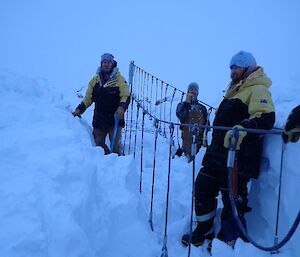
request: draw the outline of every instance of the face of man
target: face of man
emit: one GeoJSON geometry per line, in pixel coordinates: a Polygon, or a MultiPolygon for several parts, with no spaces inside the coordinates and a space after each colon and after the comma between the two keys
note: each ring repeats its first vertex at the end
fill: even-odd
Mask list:
{"type": "Polygon", "coordinates": [[[191,90],[190,88],[188,93],[192,94],[193,97],[197,97],[198,93],[197,89],[192,87],[191,90]]]}
{"type": "Polygon", "coordinates": [[[103,73],[106,74],[110,73],[112,69],[113,65],[113,63],[111,61],[105,60],[101,62],[101,68],[103,73]]]}
{"type": "Polygon", "coordinates": [[[231,65],[231,78],[234,83],[238,82],[239,81],[240,81],[246,70],[247,69],[243,68],[233,65],[232,67],[231,65]]]}

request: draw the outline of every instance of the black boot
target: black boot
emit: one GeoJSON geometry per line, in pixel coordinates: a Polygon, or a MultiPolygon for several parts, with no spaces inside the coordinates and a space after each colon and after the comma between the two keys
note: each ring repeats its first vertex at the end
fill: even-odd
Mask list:
{"type": "MultiPolygon", "coordinates": [[[[192,238],[191,242],[194,246],[198,247],[202,245],[204,243],[205,239],[212,240],[213,240],[214,236],[214,234],[212,233],[208,233],[210,234],[204,235],[204,236],[199,233],[196,228],[192,233],[191,240],[192,238]]],[[[181,242],[186,248],[189,245],[190,241],[190,234],[185,234],[182,237],[181,242]]]]}
{"type": "MultiPolygon", "coordinates": [[[[198,247],[204,243],[204,237],[197,237],[192,234],[192,240],[191,242],[194,246],[198,247]]],[[[183,246],[188,247],[190,240],[190,235],[188,234],[184,234],[182,237],[181,242],[183,245],[183,246]]]]}
{"type": "Polygon", "coordinates": [[[178,155],[176,156],[181,157],[183,153],[183,150],[179,147],[176,152],[175,155],[178,155]]]}

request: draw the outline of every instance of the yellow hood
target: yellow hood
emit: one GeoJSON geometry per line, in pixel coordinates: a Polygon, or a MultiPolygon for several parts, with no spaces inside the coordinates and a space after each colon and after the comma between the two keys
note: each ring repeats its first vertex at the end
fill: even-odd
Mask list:
{"type": "Polygon", "coordinates": [[[246,79],[239,82],[237,84],[231,85],[230,86],[226,93],[225,98],[230,98],[237,93],[237,91],[243,90],[245,88],[250,87],[256,85],[260,85],[264,86],[268,88],[270,87],[272,83],[271,79],[267,77],[267,76],[264,72],[262,67],[259,67],[258,69],[249,75],[246,79]]]}

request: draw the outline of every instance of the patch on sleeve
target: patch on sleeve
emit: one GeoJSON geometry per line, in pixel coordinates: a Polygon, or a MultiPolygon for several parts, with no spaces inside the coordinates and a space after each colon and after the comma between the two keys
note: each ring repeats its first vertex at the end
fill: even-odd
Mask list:
{"type": "Polygon", "coordinates": [[[268,102],[267,99],[262,99],[261,98],[260,103],[265,104],[269,103],[268,102]]]}

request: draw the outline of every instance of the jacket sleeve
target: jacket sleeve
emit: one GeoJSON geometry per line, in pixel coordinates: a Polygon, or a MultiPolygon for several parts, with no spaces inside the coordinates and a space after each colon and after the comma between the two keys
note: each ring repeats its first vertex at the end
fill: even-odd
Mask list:
{"type": "Polygon", "coordinates": [[[253,88],[250,97],[248,107],[248,112],[250,115],[249,119],[244,120],[239,124],[246,128],[268,129],[272,129],[275,122],[275,110],[270,91],[266,87],[261,85],[253,86],[253,88]]]}
{"type": "Polygon", "coordinates": [[[191,107],[190,103],[182,102],[178,104],[176,110],[176,115],[179,119],[182,124],[188,117],[189,111],[191,107]]]}
{"type": "Polygon", "coordinates": [[[87,90],[85,96],[83,100],[77,107],[80,110],[81,114],[85,112],[85,111],[92,103],[93,102],[92,97],[94,87],[97,81],[96,77],[97,76],[93,77],[91,81],[89,82],[87,90]]]}
{"type": "Polygon", "coordinates": [[[118,84],[120,92],[120,106],[122,106],[125,110],[127,109],[130,102],[130,94],[128,85],[126,81],[123,76],[120,75],[118,79],[118,84]]]}

